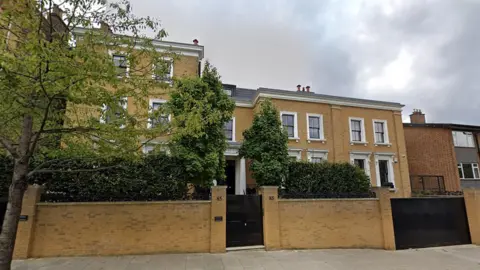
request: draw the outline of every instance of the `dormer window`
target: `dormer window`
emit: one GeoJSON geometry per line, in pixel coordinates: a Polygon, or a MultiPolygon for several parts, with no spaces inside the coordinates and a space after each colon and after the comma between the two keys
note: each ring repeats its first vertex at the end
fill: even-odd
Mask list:
{"type": "Polygon", "coordinates": [[[228,95],[230,98],[232,95],[232,90],[230,89],[224,89],[224,93],[228,95]]]}

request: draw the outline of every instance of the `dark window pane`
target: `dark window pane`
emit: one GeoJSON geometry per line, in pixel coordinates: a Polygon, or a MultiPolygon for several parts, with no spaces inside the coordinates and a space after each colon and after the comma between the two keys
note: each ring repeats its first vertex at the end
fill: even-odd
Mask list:
{"type": "Polygon", "coordinates": [[[294,127],[295,129],[294,122],[294,115],[283,114],[282,117],[282,124],[286,129],[288,133],[288,137],[294,137],[294,127]]]}
{"type": "Polygon", "coordinates": [[[320,137],[320,118],[315,116],[309,116],[309,137],[313,139],[319,139],[320,137]]]}
{"type": "Polygon", "coordinates": [[[389,174],[388,169],[388,161],[386,160],[379,160],[378,162],[379,168],[380,180],[381,184],[390,182],[389,181],[388,174],[389,174]]]}
{"type": "Polygon", "coordinates": [[[354,164],[358,167],[362,169],[365,169],[365,160],[361,159],[354,159],[354,164]]]}
{"type": "Polygon", "coordinates": [[[362,141],[361,123],[361,121],[359,120],[351,120],[352,137],[352,141],[362,141]]]}
{"type": "Polygon", "coordinates": [[[225,122],[224,128],[224,132],[227,140],[232,141],[233,139],[233,120],[231,120],[226,123],[225,122]]]}
{"type": "Polygon", "coordinates": [[[474,178],[473,170],[472,166],[473,165],[468,163],[466,164],[462,164],[463,166],[464,177],[465,179],[469,179],[474,178]]]}

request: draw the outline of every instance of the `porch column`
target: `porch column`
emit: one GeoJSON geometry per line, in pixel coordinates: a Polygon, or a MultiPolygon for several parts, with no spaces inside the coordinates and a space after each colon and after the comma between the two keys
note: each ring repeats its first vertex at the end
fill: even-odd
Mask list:
{"type": "Polygon", "coordinates": [[[240,160],[240,188],[241,194],[246,194],[246,165],[245,160],[246,159],[242,158],[240,160]]]}
{"type": "Polygon", "coordinates": [[[246,172],[245,159],[241,158],[236,160],[236,168],[235,187],[235,191],[236,195],[242,195],[246,193],[246,172]]]}

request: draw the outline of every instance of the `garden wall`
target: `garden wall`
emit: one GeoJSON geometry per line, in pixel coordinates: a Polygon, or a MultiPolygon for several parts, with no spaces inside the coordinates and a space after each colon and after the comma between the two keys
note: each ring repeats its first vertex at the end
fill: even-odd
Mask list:
{"type": "Polygon", "coordinates": [[[306,200],[290,199],[279,201],[280,232],[281,246],[284,249],[315,248],[383,248],[383,232],[379,201],[378,199],[310,199],[306,200]]]}
{"type": "MultiPolygon", "coordinates": [[[[31,231],[31,233],[19,233],[16,241],[15,258],[71,256],[145,254],[179,252],[214,252],[225,251],[225,229],[224,222],[215,224],[213,216],[222,216],[225,221],[225,210],[224,203],[225,187],[217,187],[212,189],[212,197],[215,201],[178,201],[154,202],[54,203],[36,203],[36,209],[29,212],[23,212],[22,215],[28,215],[28,220],[19,222],[19,232],[31,231]]],[[[24,204],[32,201],[26,196],[24,204]]],[[[27,191],[27,196],[35,193],[27,191]]]]}

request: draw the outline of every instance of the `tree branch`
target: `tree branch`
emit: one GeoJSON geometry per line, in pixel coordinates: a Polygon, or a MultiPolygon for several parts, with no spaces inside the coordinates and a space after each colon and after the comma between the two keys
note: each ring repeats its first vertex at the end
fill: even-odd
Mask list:
{"type": "Polygon", "coordinates": [[[75,127],[73,128],[63,128],[53,129],[43,130],[42,133],[50,133],[48,134],[57,133],[68,133],[83,132],[87,132],[96,131],[100,130],[96,128],[80,127],[75,127]]]}
{"type": "Polygon", "coordinates": [[[18,153],[16,149],[9,140],[8,140],[4,138],[0,137],[0,142],[14,158],[18,158],[19,157],[18,153]]]}

